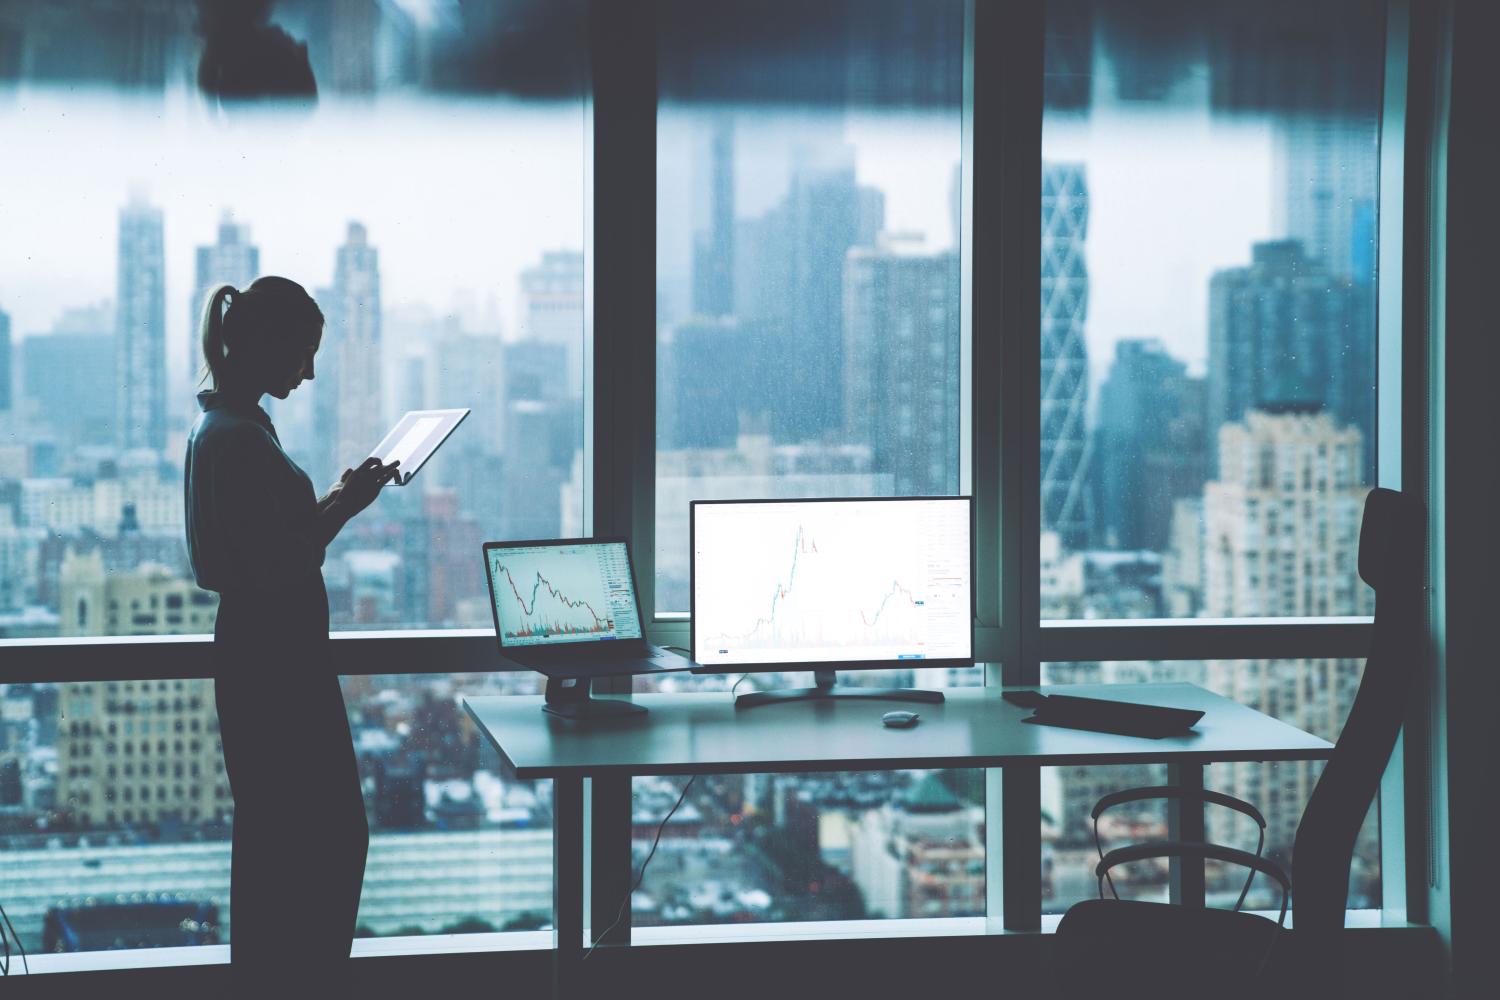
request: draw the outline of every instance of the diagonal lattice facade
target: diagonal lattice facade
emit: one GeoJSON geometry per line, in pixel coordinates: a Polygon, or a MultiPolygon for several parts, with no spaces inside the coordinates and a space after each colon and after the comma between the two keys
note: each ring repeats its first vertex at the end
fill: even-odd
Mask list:
{"type": "Polygon", "coordinates": [[[1091,523],[1086,481],[1089,456],[1086,417],[1088,394],[1087,353],[1084,332],[1088,298],[1088,281],[1084,253],[1088,214],[1088,197],[1084,164],[1079,163],[1043,164],[1042,189],[1041,348],[1041,529],[1056,531],[1066,549],[1077,550],[1088,545],[1091,523]]]}

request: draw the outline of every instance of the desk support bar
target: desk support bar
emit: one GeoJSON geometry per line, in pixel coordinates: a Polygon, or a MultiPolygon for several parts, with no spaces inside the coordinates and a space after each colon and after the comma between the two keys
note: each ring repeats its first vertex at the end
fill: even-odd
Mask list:
{"type": "MultiPolygon", "coordinates": [[[[1206,905],[1206,885],[1204,859],[1175,856],[1170,859],[1169,898],[1171,902],[1186,906],[1201,908],[1206,905]]],[[[1169,839],[1197,843],[1206,842],[1204,804],[1201,799],[1186,797],[1169,803],[1169,839]]],[[[1170,783],[1184,789],[1200,792],[1204,787],[1204,768],[1202,764],[1179,763],[1168,765],[1170,783]]]]}
{"type": "Polygon", "coordinates": [[[631,943],[631,907],[626,899],[633,882],[631,839],[632,780],[628,775],[597,775],[591,779],[591,798],[590,919],[593,945],[627,945],[631,943]]]}
{"type": "Polygon", "coordinates": [[[1036,766],[1018,765],[1004,768],[1002,776],[1002,815],[1005,820],[1003,835],[1003,916],[1005,929],[1009,931],[1037,931],[1041,930],[1042,890],[1039,868],[1041,855],[1040,814],[1040,768],[1036,766]]]}
{"type": "Polygon", "coordinates": [[[553,793],[554,823],[553,841],[554,923],[554,998],[577,997],[583,952],[584,836],[583,777],[570,774],[555,776],[553,793]]]}

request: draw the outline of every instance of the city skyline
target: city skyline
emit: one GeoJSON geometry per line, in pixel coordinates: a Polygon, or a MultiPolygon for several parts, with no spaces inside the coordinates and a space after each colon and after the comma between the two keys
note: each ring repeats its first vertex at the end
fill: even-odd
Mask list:
{"type": "MultiPolygon", "coordinates": [[[[86,193],[63,206],[48,198],[0,204],[0,225],[37,234],[27,245],[0,246],[0,302],[12,315],[14,340],[44,335],[64,310],[114,298],[113,263],[93,243],[61,240],[61,234],[99,227],[99,208],[128,200],[133,191],[159,200],[166,213],[167,343],[170,384],[183,386],[189,338],[187,301],[194,284],[192,251],[211,240],[226,209],[253,232],[265,273],[284,274],[312,289],[332,280],[325,248],[337,242],[350,219],[360,220],[388,250],[392,305],[423,302],[438,311],[489,318],[508,336],[520,273],[543,251],[582,247],[582,132],[551,106],[381,99],[374,107],[325,107],[316,114],[325,137],[397,172],[447,178],[423,197],[438,200],[431,212],[391,211],[363,177],[339,178],[333,188],[306,176],[287,153],[265,162],[258,146],[276,146],[289,131],[293,152],[311,140],[315,125],[269,113],[265,122],[205,128],[182,107],[150,115],[152,134],[131,140],[126,130],[143,108],[136,102],[95,98],[68,104],[67,127],[58,130],[53,95],[38,87],[25,112],[0,111],[0,121],[21,140],[37,140],[36,166],[67,156],[69,137],[111,135],[128,158],[117,173],[65,180],[86,193]],[[497,155],[491,143],[457,141],[448,133],[434,143],[422,109],[474,126],[460,134],[498,127],[525,133],[527,155],[497,155]],[[498,188],[474,181],[500,200],[475,217],[472,205],[441,200],[440,191],[464,188],[454,170],[473,174],[483,163],[511,180],[498,188]],[[165,160],[191,182],[166,198],[150,181],[165,160]],[[374,115],[413,141],[394,150],[360,126],[374,115]],[[147,137],[161,152],[143,161],[134,158],[147,137]],[[579,204],[576,216],[540,207],[579,204]],[[421,246],[450,246],[451,254],[423,254],[421,246]],[[250,181],[250,169],[271,169],[265,180],[250,181]],[[523,239],[488,239],[486,230],[523,239]]],[[[1157,335],[1196,372],[1205,364],[1206,278],[1213,269],[1234,264],[1250,241],[1277,238],[1273,131],[1265,124],[1177,108],[1130,125],[1142,112],[1101,107],[1088,120],[1050,114],[1044,127],[1044,159],[1086,162],[1098,206],[1091,220],[1090,254],[1129,254],[1143,233],[1164,226],[1163,213],[1184,213],[1166,259],[1134,261],[1152,277],[1100,274],[1092,284],[1089,357],[1110,357],[1114,340],[1157,335]],[[1137,194],[1170,181],[1182,194],[1180,201],[1143,203],[1137,194]],[[1195,207],[1207,203],[1227,217],[1213,227],[1190,225],[1195,207]],[[1135,142],[1132,130],[1144,123],[1153,128],[1153,144],[1135,142]]],[[[827,140],[830,120],[852,150],[857,183],[884,191],[889,231],[922,233],[936,249],[952,243],[949,196],[952,163],[930,157],[934,143],[958,148],[958,117],[825,112],[802,129],[827,140]]],[[[671,184],[668,158],[686,155],[693,139],[663,114],[661,204],[693,230],[701,211],[693,183],[671,184]]],[[[736,179],[736,218],[751,218],[783,195],[787,167],[766,162],[786,154],[759,152],[761,181],[736,179]]],[[[691,239],[667,226],[658,245],[664,280],[687,280],[691,239]]],[[[0,166],[5,182],[43,192],[61,179],[12,160],[0,166]]],[[[739,125],[753,138],[771,127],[744,125],[739,125]]]]}

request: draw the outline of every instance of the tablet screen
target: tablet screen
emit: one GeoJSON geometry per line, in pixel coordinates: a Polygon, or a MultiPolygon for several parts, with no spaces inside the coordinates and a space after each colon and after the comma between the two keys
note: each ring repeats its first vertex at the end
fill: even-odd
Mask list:
{"type": "Polygon", "coordinates": [[[410,411],[402,417],[371,454],[385,464],[399,460],[399,482],[404,483],[410,479],[468,414],[468,409],[410,411]]]}

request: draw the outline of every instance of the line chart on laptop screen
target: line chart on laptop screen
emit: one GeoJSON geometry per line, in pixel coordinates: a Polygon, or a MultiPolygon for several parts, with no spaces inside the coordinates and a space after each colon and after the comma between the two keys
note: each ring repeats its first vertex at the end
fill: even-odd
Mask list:
{"type": "Polygon", "coordinates": [[[513,646],[641,637],[627,557],[622,544],[588,544],[491,549],[489,553],[492,590],[503,644],[513,646]]]}

